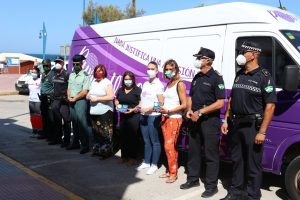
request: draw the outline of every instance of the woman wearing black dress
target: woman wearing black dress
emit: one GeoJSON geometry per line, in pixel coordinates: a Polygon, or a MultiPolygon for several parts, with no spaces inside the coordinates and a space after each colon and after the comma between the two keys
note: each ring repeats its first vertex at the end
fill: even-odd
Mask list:
{"type": "Polygon", "coordinates": [[[137,106],[139,105],[140,101],[141,88],[138,87],[135,82],[135,77],[133,73],[127,70],[123,75],[122,86],[117,92],[115,102],[116,109],[120,112],[120,128],[121,150],[121,154],[122,162],[128,162],[129,165],[137,164],[137,161],[142,153],[141,151],[142,147],[141,142],[142,142],[140,133],[139,128],[139,121],[140,115],[137,111],[137,106]]]}

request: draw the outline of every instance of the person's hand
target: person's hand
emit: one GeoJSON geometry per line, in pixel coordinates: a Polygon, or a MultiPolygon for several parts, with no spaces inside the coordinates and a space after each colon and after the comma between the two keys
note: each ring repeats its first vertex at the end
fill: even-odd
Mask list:
{"type": "Polygon", "coordinates": [[[70,97],[69,96],[68,101],[72,103],[76,102],[76,101],[75,97],[70,97]]]}
{"type": "Polygon", "coordinates": [[[88,100],[90,100],[90,95],[87,95],[86,98],[88,100]]]}
{"type": "Polygon", "coordinates": [[[137,106],[134,108],[134,112],[137,113],[141,111],[141,107],[140,106],[137,106]]]}
{"type": "Polygon", "coordinates": [[[129,108],[127,112],[123,112],[126,114],[129,114],[134,112],[136,110],[134,108],[130,108],[130,110],[129,108]]]}
{"type": "Polygon", "coordinates": [[[199,118],[198,112],[196,111],[197,112],[193,112],[193,114],[192,114],[190,119],[194,122],[197,122],[199,118]]]}
{"type": "Polygon", "coordinates": [[[265,141],[266,136],[260,133],[257,133],[255,139],[255,144],[263,144],[265,141]]]}
{"type": "Polygon", "coordinates": [[[189,110],[186,114],[186,118],[190,119],[193,113],[194,112],[190,110],[190,112],[189,110]]]}
{"type": "Polygon", "coordinates": [[[90,100],[90,102],[94,102],[92,103],[97,102],[98,102],[98,98],[96,97],[91,97],[90,100]]]}
{"type": "Polygon", "coordinates": [[[227,135],[228,131],[228,124],[226,123],[222,123],[221,130],[221,132],[225,135],[227,135]]]}
{"type": "Polygon", "coordinates": [[[167,108],[161,107],[160,108],[160,113],[165,114],[169,114],[169,110],[165,109],[167,108]]]}

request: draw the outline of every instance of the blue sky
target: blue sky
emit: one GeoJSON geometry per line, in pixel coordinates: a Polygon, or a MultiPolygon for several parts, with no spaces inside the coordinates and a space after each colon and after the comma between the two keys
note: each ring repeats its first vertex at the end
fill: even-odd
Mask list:
{"type": "MultiPolygon", "coordinates": [[[[42,53],[42,40],[38,38],[39,32],[42,28],[42,23],[45,22],[48,35],[46,53],[55,54],[59,54],[59,47],[63,45],[70,44],[75,30],[82,22],[83,0],[1,0],[0,23],[0,52],[42,53]]],[[[210,5],[233,1],[221,0],[155,0],[151,1],[147,0],[136,0],[138,9],[142,8],[146,11],[145,15],[149,15],[166,12],[192,8],[203,3],[206,5],[210,5]]],[[[281,0],[282,4],[287,7],[290,11],[300,16],[300,0],[281,0]]],[[[109,5],[107,4],[117,5],[119,8],[124,9],[127,3],[131,2],[131,0],[94,0],[95,3],[99,5],[109,5]]],[[[277,7],[279,5],[278,0],[248,0],[247,2],[265,4],[277,7]]],[[[87,5],[89,0],[85,0],[87,5]]]]}

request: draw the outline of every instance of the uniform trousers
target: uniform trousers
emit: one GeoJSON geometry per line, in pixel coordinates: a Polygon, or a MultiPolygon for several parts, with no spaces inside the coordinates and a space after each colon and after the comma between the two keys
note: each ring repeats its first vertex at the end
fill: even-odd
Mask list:
{"type": "Polygon", "coordinates": [[[87,103],[85,99],[80,99],[75,102],[70,104],[70,109],[71,119],[73,127],[73,131],[74,137],[71,146],[78,146],[79,144],[79,139],[80,141],[82,150],[83,149],[89,149],[89,133],[87,121],[87,103]]]}
{"type": "Polygon", "coordinates": [[[54,118],[53,113],[51,107],[51,100],[50,95],[43,94],[40,96],[41,102],[41,106],[40,106],[42,118],[43,124],[43,132],[48,139],[50,140],[54,137],[50,137],[53,135],[55,123],[54,125],[54,118]]]}
{"type": "Polygon", "coordinates": [[[162,130],[164,141],[164,147],[168,162],[168,169],[169,175],[173,177],[177,177],[178,167],[178,152],[176,148],[176,145],[180,129],[182,122],[182,118],[173,118],[165,116],[162,116],[162,130]]]}
{"type": "Polygon", "coordinates": [[[205,177],[205,190],[214,190],[217,186],[217,182],[219,170],[219,145],[220,125],[220,121],[219,117],[214,117],[203,116],[195,123],[191,123],[193,127],[192,128],[192,132],[189,136],[189,141],[188,162],[187,166],[188,170],[188,174],[187,181],[195,181],[199,180],[203,160],[205,165],[206,170],[205,177]],[[201,159],[203,155],[204,159],[201,159]]]}
{"type": "Polygon", "coordinates": [[[54,116],[55,128],[54,126],[55,131],[54,136],[54,141],[56,141],[60,142],[62,138],[62,136],[64,136],[63,141],[63,143],[67,145],[70,143],[71,125],[71,120],[70,113],[69,104],[66,100],[62,99],[54,99],[52,103],[52,109],[54,116]],[[63,120],[63,124],[62,122],[63,120]]]}
{"type": "Polygon", "coordinates": [[[248,200],[257,200],[261,198],[261,194],[260,189],[262,177],[262,164],[261,166],[263,151],[263,145],[259,144],[255,144],[255,137],[257,133],[257,130],[255,126],[255,120],[251,120],[248,122],[239,122],[239,120],[235,120],[233,124],[232,138],[231,147],[231,156],[233,164],[233,168],[232,185],[230,190],[233,194],[240,195],[243,190],[246,189],[248,194],[248,200]]]}

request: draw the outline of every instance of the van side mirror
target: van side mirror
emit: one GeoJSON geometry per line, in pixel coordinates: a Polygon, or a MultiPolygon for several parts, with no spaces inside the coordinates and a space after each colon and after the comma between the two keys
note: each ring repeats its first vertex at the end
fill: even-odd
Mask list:
{"type": "Polygon", "coordinates": [[[299,82],[299,67],[296,65],[289,65],[285,66],[283,74],[283,90],[290,92],[294,92],[297,91],[299,82]]]}

